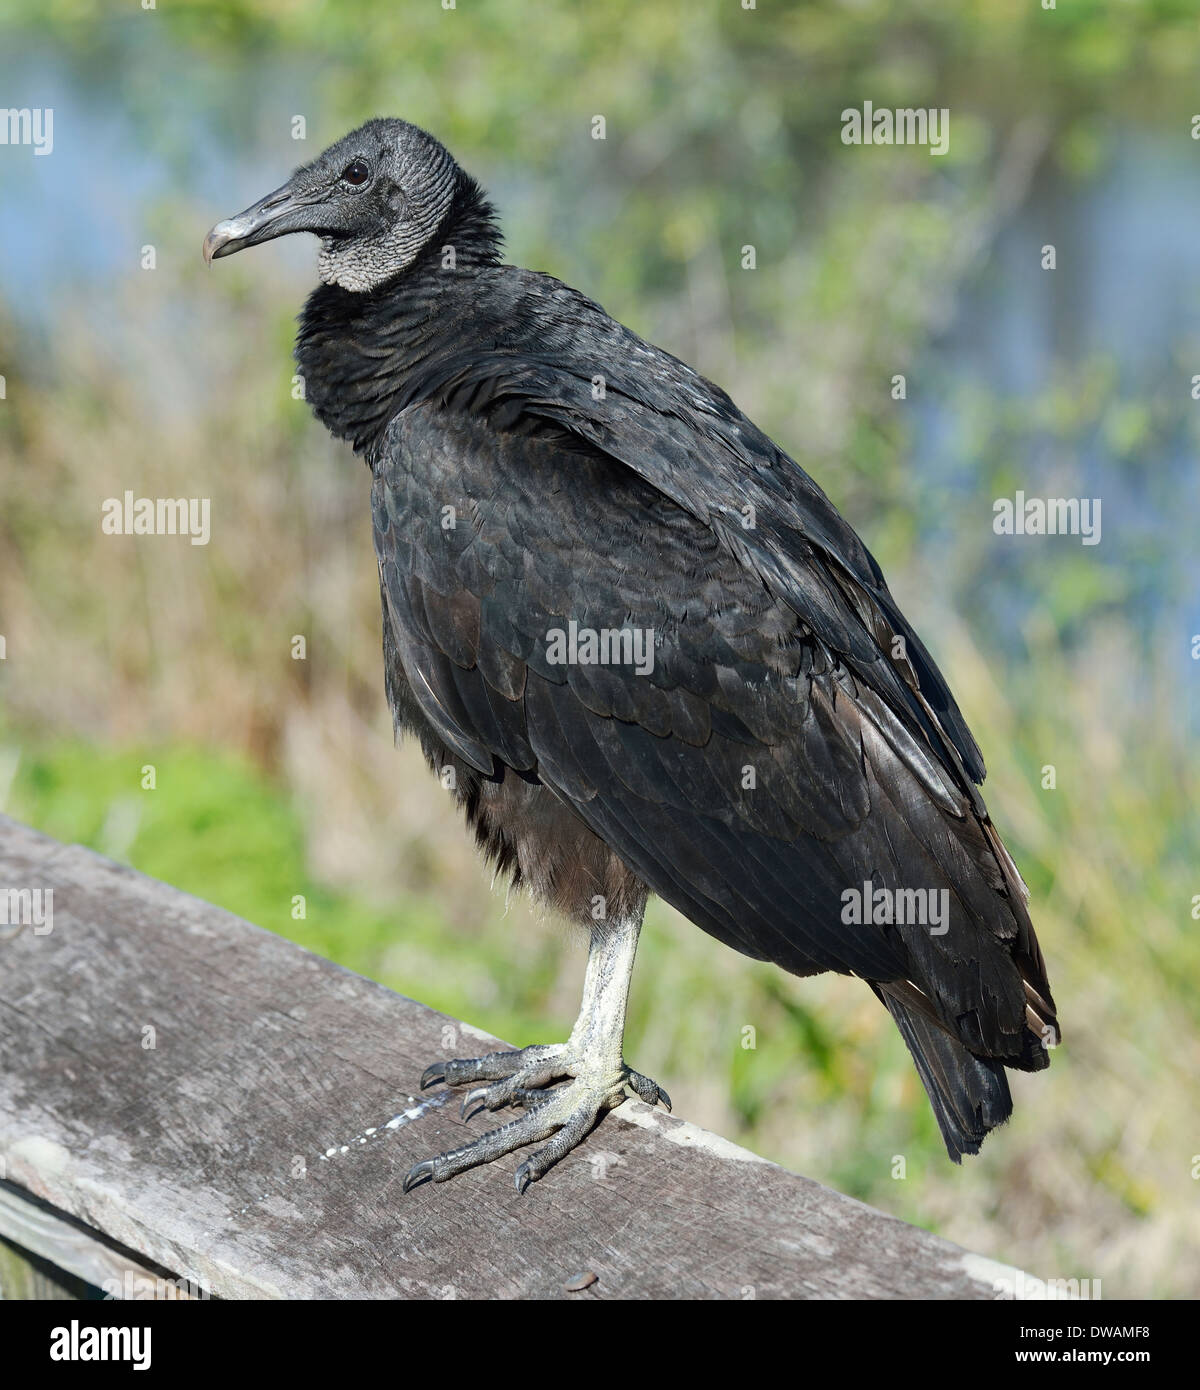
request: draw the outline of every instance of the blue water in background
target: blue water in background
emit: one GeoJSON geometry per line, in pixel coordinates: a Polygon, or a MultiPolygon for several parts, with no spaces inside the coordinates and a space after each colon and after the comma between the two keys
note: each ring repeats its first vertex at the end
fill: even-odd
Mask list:
{"type": "MultiPolygon", "coordinates": [[[[57,304],[84,305],[95,320],[108,310],[106,287],[138,268],[138,248],[151,239],[146,216],[164,190],[188,189],[200,231],[183,246],[159,246],[160,255],[183,254],[199,257],[199,240],[207,226],[261,196],[263,152],[283,172],[316,155],[321,145],[291,140],[288,125],[300,92],[311,102],[309,79],[297,71],[285,74],[260,63],[241,63],[241,68],[183,61],[176,51],[156,44],[146,60],[153,73],[145,90],[123,83],[121,104],[113,105],[110,87],[98,79],[95,61],[70,62],[47,52],[31,61],[0,54],[0,105],[54,108],[54,154],[40,158],[29,148],[4,149],[0,164],[0,283],[7,304],[25,321],[44,326],[57,304]],[[255,166],[238,162],[238,151],[255,150],[255,166]]],[[[281,264],[311,269],[311,248],[282,242],[281,264]]],[[[299,107],[318,131],[315,113],[299,107]]]]}
{"type": "MultiPolygon", "coordinates": [[[[115,287],[137,268],[140,245],[154,240],[162,256],[198,256],[202,231],[264,193],[263,169],[280,174],[319,152],[326,123],[312,106],[320,73],[246,57],[234,64],[186,59],[167,46],[148,44],[145,61],[121,79],[119,103],[112,101],[112,84],[95,58],[0,55],[0,105],[55,108],[54,156],[37,158],[30,148],[0,149],[0,296],[33,344],[46,335],[64,304],[83,312],[123,351],[115,287]],[[190,239],[165,243],[147,230],[163,190],[188,189],[190,239]],[[310,141],[292,141],[288,122],[300,110],[308,119],[310,141]]],[[[916,509],[923,540],[935,545],[961,523],[955,508],[976,486],[963,462],[957,401],[973,388],[1019,405],[1043,390],[1058,366],[1102,353],[1114,363],[1118,397],[1181,421],[1200,404],[1190,400],[1191,375],[1200,372],[1200,181],[1195,177],[1200,143],[1127,131],[1093,180],[1068,184],[1044,175],[1001,231],[943,333],[913,375],[934,385],[914,401],[911,467],[922,500],[916,509]],[[1058,247],[1058,269],[1042,271],[1038,257],[1045,242],[1058,247]]],[[[1180,424],[1144,459],[1117,458],[1102,434],[1076,442],[1066,469],[1051,440],[1019,463],[1027,493],[1103,497],[1104,540],[1087,558],[1120,571],[1124,608],[1137,627],[1164,632],[1190,731],[1200,731],[1200,663],[1189,660],[1189,635],[1200,630],[1200,478],[1192,431],[1180,424]]],[[[1038,601],[1036,566],[1026,577],[1021,549],[995,542],[987,571],[1004,582],[976,578],[963,599],[969,616],[993,625],[999,643],[1018,642],[1023,614],[1038,601]]],[[[297,307],[312,283],[312,246],[300,239],[281,242],[268,272],[294,284],[297,307]]],[[[171,376],[171,391],[195,376],[186,366],[171,376]]]]}

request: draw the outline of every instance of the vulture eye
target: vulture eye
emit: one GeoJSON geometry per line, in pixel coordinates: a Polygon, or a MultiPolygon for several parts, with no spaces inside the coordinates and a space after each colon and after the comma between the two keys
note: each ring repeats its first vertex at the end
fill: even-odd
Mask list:
{"type": "Polygon", "coordinates": [[[364,184],[370,176],[370,169],[362,159],[355,159],[342,172],[341,177],[343,181],[355,186],[364,184]]]}

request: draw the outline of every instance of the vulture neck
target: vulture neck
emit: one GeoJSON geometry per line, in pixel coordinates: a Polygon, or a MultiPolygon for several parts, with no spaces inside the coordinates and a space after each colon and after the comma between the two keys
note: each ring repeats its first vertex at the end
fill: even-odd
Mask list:
{"type": "Polygon", "coordinates": [[[499,263],[501,237],[495,225],[495,214],[477,185],[464,175],[450,208],[415,260],[378,288],[359,294],[334,285],[322,285],[312,293],[302,314],[295,352],[306,398],[317,416],[336,437],[346,439],[371,462],[373,450],[394,414],[418,396],[415,383],[426,378],[429,360],[467,344],[480,294],[480,278],[499,263]]]}

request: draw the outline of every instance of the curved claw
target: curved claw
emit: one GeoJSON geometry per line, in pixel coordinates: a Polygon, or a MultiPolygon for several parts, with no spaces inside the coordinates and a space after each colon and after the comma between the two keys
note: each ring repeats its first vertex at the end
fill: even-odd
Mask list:
{"type": "Polygon", "coordinates": [[[673,1109],[670,1097],[664,1089],[650,1078],[630,1070],[625,1083],[631,1092],[651,1107],[661,1103],[669,1113],[673,1109]]]}
{"type": "Polygon", "coordinates": [[[403,1191],[407,1193],[417,1186],[434,1179],[434,1161],[430,1159],[422,1161],[413,1166],[403,1180],[403,1191]]]}
{"type": "MultiPolygon", "coordinates": [[[[629,1093],[652,1106],[661,1103],[669,1112],[673,1106],[668,1093],[653,1080],[621,1063],[618,1068],[601,1067],[589,1060],[586,1049],[573,1050],[569,1045],[542,1045],[493,1053],[479,1058],[442,1060],[427,1067],[420,1079],[421,1091],[441,1082],[450,1088],[466,1087],[459,1110],[464,1123],[484,1111],[516,1106],[525,1113],[464,1145],[416,1164],[403,1179],[404,1193],[431,1180],[439,1183],[533,1142],[543,1144],[515,1172],[514,1183],[519,1196],[585,1139],[604,1114],[629,1093]]],[[[450,1099],[448,1090],[437,1101],[450,1099]]]]}
{"type": "Polygon", "coordinates": [[[480,1106],[469,1115],[467,1114],[468,1108],[472,1104],[485,1098],[488,1092],[489,1087],[480,1087],[470,1091],[465,1095],[460,1108],[460,1118],[466,1123],[482,1110],[487,1108],[486,1103],[480,1106]]]}

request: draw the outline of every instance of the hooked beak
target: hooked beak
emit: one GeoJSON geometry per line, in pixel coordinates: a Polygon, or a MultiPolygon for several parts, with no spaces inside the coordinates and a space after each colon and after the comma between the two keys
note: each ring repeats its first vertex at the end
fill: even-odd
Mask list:
{"type": "Polygon", "coordinates": [[[311,230],[300,211],[324,199],[319,196],[298,194],[290,185],[284,185],[234,217],[217,223],[208,233],[203,244],[203,255],[206,263],[291,232],[311,230]]]}

